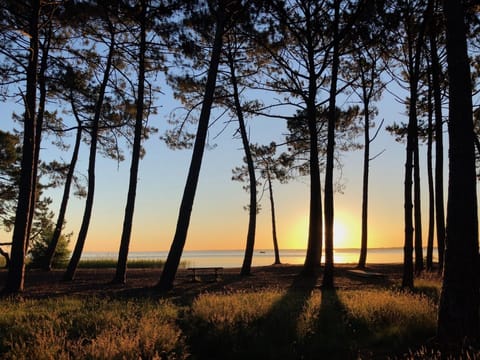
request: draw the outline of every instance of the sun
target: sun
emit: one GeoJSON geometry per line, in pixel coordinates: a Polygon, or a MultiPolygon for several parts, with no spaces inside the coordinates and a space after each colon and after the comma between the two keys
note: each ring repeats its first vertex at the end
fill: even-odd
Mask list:
{"type": "Polygon", "coordinates": [[[341,219],[334,218],[334,244],[335,248],[342,248],[349,247],[350,239],[349,229],[341,219]]]}
{"type": "MultiPolygon", "coordinates": [[[[358,248],[358,238],[357,223],[349,214],[339,213],[334,220],[334,248],[358,248]]],[[[308,218],[306,217],[296,218],[288,228],[288,233],[287,237],[290,241],[287,247],[295,249],[302,249],[307,247],[308,231],[308,218]]]]}
{"type": "Polygon", "coordinates": [[[359,248],[360,232],[359,234],[360,225],[357,219],[353,218],[349,213],[342,212],[337,215],[334,220],[334,248],[359,248]]]}

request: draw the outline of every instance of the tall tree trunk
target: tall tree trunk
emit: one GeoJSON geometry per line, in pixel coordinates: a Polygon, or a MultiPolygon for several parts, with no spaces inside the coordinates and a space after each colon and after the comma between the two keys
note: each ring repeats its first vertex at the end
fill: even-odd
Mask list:
{"type": "Polygon", "coordinates": [[[269,192],[269,197],[271,210],[272,228],[272,233],[274,250],[275,260],[274,264],[276,265],[281,264],[281,260],[280,259],[278,242],[277,238],[276,223],[275,208],[274,204],[273,189],[272,182],[270,174],[270,170],[268,170],[267,173],[267,177],[269,192]]]}
{"type": "Polygon", "coordinates": [[[477,342],[479,337],[479,308],[480,302],[478,268],[479,251],[478,246],[478,222],[474,141],[473,134],[472,95],[470,69],[466,38],[467,28],[465,24],[465,10],[461,1],[445,1],[444,12],[446,18],[447,40],[447,54],[449,86],[449,175],[447,217],[447,226],[444,273],[443,282],[439,305],[438,328],[438,338],[441,343],[453,343],[460,345],[472,341],[477,342]]]}
{"type": "Polygon", "coordinates": [[[332,60],[331,83],[329,98],[329,110],[327,132],[327,152],[325,180],[325,199],[324,204],[325,208],[324,212],[325,220],[325,266],[322,284],[324,288],[334,288],[334,202],[333,179],[334,157],[335,135],[335,130],[337,113],[336,108],[337,81],[339,66],[339,14],[340,0],[335,0],[334,3],[333,46],[332,60]]]}
{"type": "Polygon", "coordinates": [[[409,117],[407,135],[404,192],[405,239],[404,248],[404,268],[402,282],[402,287],[413,289],[414,285],[413,250],[413,241],[414,231],[412,213],[412,209],[414,205],[412,202],[412,174],[415,182],[414,198],[415,196],[415,235],[416,249],[421,248],[421,227],[420,186],[419,162],[418,149],[418,129],[417,106],[418,86],[420,66],[420,61],[425,31],[428,17],[431,13],[432,2],[430,0],[423,15],[423,19],[415,44],[409,43],[409,52],[408,67],[411,73],[409,82],[410,90],[409,117]]]}
{"type": "Polygon", "coordinates": [[[179,266],[180,260],[186,240],[190,219],[197,186],[205,146],[210,114],[215,90],[216,80],[222,48],[225,23],[225,9],[220,4],[217,15],[215,35],[206,85],[204,99],[200,115],[198,127],[189,170],[181,204],[175,233],[167,259],[157,286],[160,291],[166,291],[172,289],[174,279],[179,266]]]}
{"type": "MultiPolygon", "coordinates": [[[[413,260],[412,256],[413,248],[413,216],[412,211],[413,207],[412,196],[412,180],[413,160],[412,141],[411,136],[407,136],[405,171],[404,190],[404,214],[405,228],[404,251],[404,259],[402,283],[402,287],[413,288],[413,260]]],[[[409,132],[412,125],[408,124],[409,132]]]]}
{"type": "Polygon", "coordinates": [[[136,110],[136,115],[130,172],[129,185],[122,232],[116,271],[113,282],[122,284],[126,283],[126,277],[128,256],[133,222],[137,184],[138,171],[140,159],[142,137],[144,108],[145,76],[146,31],[146,0],[141,0],[140,29],[139,59],[138,62],[138,82],[136,110]]]}
{"type": "Polygon", "coordinates": [[[251,274],[251,267],[253,256],[255,240],[257,205],[257,195],[255,169],[246,128],[244,116],[240,101],[239,94],[238,83],[236,75],[234,55],[230,49],[228,56],[228,60],[230,69],[230,78],[233,91],[233,95],[235,111],[239,122],[239,127],[246,160],[249,178],[250,201],[249,210],[249,219],[246,244],[244,258],[241,270],[241,276],[247,276],[251,274]]]}
{"type": "Polygon", "coordinates": [[[434,101],[435,123],[435,188],[436,228],[437,240],[438,258],[439,272],[441,273],[443,269],[444,259],[445,237],[445,223],[444,200],[443,161],[443,130],[442,107],[441,99],[440,76],[440,63],[439,63],[436,38],[436,33],[432,30],[429,36],[432,60],[432,80],[434,101]]]}
{"type": "Polygon", "coordinates": [[[316,276],[319,271],[321,266],[321,262],[323,235],[323,221],[322,210],[321,187],[320,172],[319,168],[318,141],[317,116],[316,102],[317,90],[317,77],[313,41],[310,37],[310,33],[307,33],[309,46],[308,51],[309,81],[309,88],[308,95],[306,99],[306,107],[310,146],[309,170],[310,172],[310,194],[309,217],[308,240],[305,260],[301,275],[308,276],[316,276]]]}
{"type": "MultiPolygon", "coordinates": [[[[33,178],[38,180],[38,170],[40,162],[40,153],[42,137],[42,132],[44,120],[45,107],[47,94],[45,74],[47,70],[51,36],[52,35],[51,22],[46,30],[45,40],[42,45],[41,51],[40,68],[39,66],[37,77],[38,81],[39,97],[36,122],[35,152],[34,156],[33,173],[33,178]]],[[[30,242],[30,237],[33,221],[35,216],[35,212],[38,195],[37,185],[36,183],[31,195],[31,204],[29,218],[28,228],[27,232],[29,235],[25,246],[27,255],[30,242]]]]}
{"type": "Polygon", "coordinates": [[[363,269],[366,267],[366,263],[368,243],[368,206],[369,172],[370,148],[370,134],[369,105],[368,99],[364,91],[364,131],[364,148],[363,171],[362,196],[362,208],[361,241],[360,255],[358,264],[358,268],[363,269]]]}
{"type": "Polygon", "coordinates": [[[37,119],[36,110],[37,72],[39,57],[39,29],[40,1],[36,0],[31,2],[31,10],[29,28],[29,38],[30,42],[29,47],[30,52],[29,54],[26,78],[25,113],[21,167],[20,184],[12,241],[10,265],[5,286],[2,292],[5,294],[15,293],[23,291],[24,285],[25,259],[29,234],[29,228],[31,211],[32,203],[32,193],[35,193],[37,181],[34,170],[37,138],[37,119]]]}
{"type": "MultiPolygon", "coordinates": [[[[423,255],[422,223],[421,216],[421,196],[420,173],[419,149],[418,132],[418,127],[417,129],[415,138],[414,159],[414,216],[415,230],[414,234],[415,240],[415,270],[416,274],[420,274],[424,270],[423,255]]],[[[415,125],[417,122],[415,120],[415,125]]]]}
{"type": "Polygon", "coordinates": [[[107,60],[104,74],[95,106],[94,115],[90,129],[91,135],[91,140],[89,156],[88,175],[88,184],[87,195],[84,212],[80,229],[72,256],[70,260],[63,278],[66,282],[74,279],[75,273],[82,254],[87,235],[92,213],[94,197],[95,183],[95,170],[98,136],[99,123],[107,86],[112,65],[115,46],[115,34],[113,29],[113,25],[109,23],[111,34],[107,60]]]}
{"type": "Polygon", "coordinates": [[[432,155],[433,139],[433,114],[432,91],[431,83],[429,80],[428,99],[428,123],[427,146],[427,165],[428,187],[429,200],[428,204],[429,208],[429,220],[427,242],[427,248],[426,269],[431,272],[433,268],[433,251],[435,220],[435,205],[434,190],[433,167],[432,155]]]}
{"type": "Polygon", "coordinates": [[[414,249],[414,229],[413,206],[414,208],[412,185],[413,187],[413,174],[415,143],[415,138],[418,134],[416,120],[417,122],[416,111],[416,87],[418,83],[415,78],[414,65],[414,58],[412,52],[412,46],[410,43],[409,50],[409,68],[411,72],[410,91],[409,117],[407,131],[406,157],[405,166],[404,195],[404,216],[405,228],[404,251],[404,261],[402,283],[402,287],[413,289],[414,285],[413,251],[414,249]]]}
{"type": "Polygon", "coordinates": [[[83,129],[79,121],[78,125],[74,147],[71,159],[65,181],[65,184],[57,221],[54,230],[51,241],[49,243],[47,248],[43,265],[43,269],[48,271],[51,270],[56,249],[63,229],[69,197],[75,169],[78,158],[83,129]]]}
{"type": "Polygon", "coordinates": [[[310,142],[310,156],[309,160],[310,176],[310,195],[309,218],[308,240],[305,260],[302,272],[303,276],[315,276],[320,269],[321,262],[323,235],[323,221],[322,210],[321,187],[318,152],[318,136],[316,118],[316,110],[313,113],[308,115],[308,122],[310,142]]]}

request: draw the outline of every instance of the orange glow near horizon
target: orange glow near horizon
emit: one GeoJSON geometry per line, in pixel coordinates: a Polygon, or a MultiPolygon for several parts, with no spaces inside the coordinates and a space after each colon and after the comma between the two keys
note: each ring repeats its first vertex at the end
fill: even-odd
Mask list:
{"type": "MultiPolygon", "coordinates": [[[[359,230],[359,226],[355,220],[352,220],[352,217],[347,214],[339,212],[334,221],[334,248],[358,248],[360,244],[359,230]]],[[[303,249],[307,247],[308,231],[308,219],[301,218],[293,222],[290,228],[288,236],[290,240],[286,247],[293,249],[303,249]]]]}

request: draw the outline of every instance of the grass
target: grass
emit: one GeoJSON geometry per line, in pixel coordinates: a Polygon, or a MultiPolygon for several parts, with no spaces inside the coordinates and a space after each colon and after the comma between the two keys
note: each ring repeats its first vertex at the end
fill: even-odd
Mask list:
{"type": "Polygon", "coordinates": [[[334,358],[349,359],[393,356],[440,358],[439,353],[423,346],[435,333],[437,307],[435,299],[421,293],[410,293],[393,290],[350,290],[328,291],[299,289],[295,290],[270,289],[258,291],[237,291],[229,293],[201,293],[189,304],[179,305],[168,299],[113,299],[92,297],[28,300],[8,299],[0,300],[0,359],[74,359],[78,358],[99,359],[186,359],[297,359],[334,358]]]}
{"type": "MultiPolygon", "coordinates": [[[[425,275],[417,279],[415,292],[405,292],[395,288],[373,287],[347,288],[336,290],[322,290],[309,282],[294,282],[291,287],[266,288],[258,289],[254,287],[220,292],[199,292],[194,297],[184,297],[177,294],[160,298],[148,295],[135,298],[112,295],[93,296],[86,295],[38,299],[6,298],[0,300],[0,359],[11,359],[190,359],[368,359],[372,358],[393,359],[433,359],[480,358],[480,352],[475,349],[461,349],[459,353],[442,354],[437,346],[430,341],[435,335],[440,283],[438,276],[425,275]]],[[[89,266],[100,266],[97,260],[89,266]]]]}
{"type": "MultiPolygon", "coordinates": [[[[97,259],[84,259],[79,261],[78,268],[92,268],[97,269],[116,268],[117,263],[117,259],[105,258],[101,258],[97,259]]],[[[128,268],[135,269],[143,268],[150,269],[162,269],[165,263],[165,260],[159,259],[132,259],[127,262],[128,268]]],[[[187,261],[181,261],[180,266],[181,268],[185,268],[189,266],[187,261]]],[[[0,268],[3,268],[5,265],[5,259],[2,257],[0,257],[0,268]]],[[[67,261],[62,268],[66,268],[68,263],[67,261]]]]}
{"type": "Polygon", "coordinates": [[[197,298],[192,305],[190,323],[194,325],[189,336],[194,339],[192,352],[202,355],[199,358],[225,358],[234,359],[253,358],[257,359],[280,358],[285,359],[316,358],[316,354],[322,354],[327,358],[355,358],[360,354],[369,355],[370,350],[377,354],[398,353],[420,345],[435,334],[436,314],[436,305],[426,296],[389,290],[341,291],[325,291],[315,290],[307,295],[299,292],[283,292],[275,291],[222,295],[203,295],[197,298]]]}
{"type": "Polygon", "coordinates": [[[88,299],[62,298],[64,299],[30,300],[19,303],[15,301],[1,301],[2,315],[0,319],[0,359],[77,359],[81,358],[94,359],[140,359],[168,358],[184,359],[187,355],[182,332],[176,324],[179,308],[167,301],[123,301],[92,298],[88,299]]]}
{"type": "MultiPolygon", "coordinates": [[[[107,259],[85,259],[80,261],[78,267],[81,268],[91,268],[100,269],[111,268],[115,268],[117,264],[117,260],[115,259],[105,258],[107,259]]],[[[127,265],[128,268],[163,268],[165,261],[158,259],[157,260],[151,259],[131,259],[133,260],[128,260],[127,265]]]]}

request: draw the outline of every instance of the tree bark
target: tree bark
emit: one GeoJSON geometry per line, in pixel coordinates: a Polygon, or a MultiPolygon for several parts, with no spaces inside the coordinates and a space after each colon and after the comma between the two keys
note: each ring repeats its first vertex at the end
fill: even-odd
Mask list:
{"type": "MultiPolygon", "coordinates": [[[[38,170],[40,162],[40,151],[41,147],[43,123],[44,121],[45,106],[47,94],[45,74],[47,70],[51,36],[52,32],[50,23],[45,31],[46,33],[44,41],[42,45],[41,52],[42,55],[40,61],[40,65],[38,70],[37,79],[39,94],[36,125],[35,150],[33,168],[33,177],[37,183],[38,175],[38,170]]],[[[31,203],[28,227],[27,233],[30,235],[26,239],[25,252],[27,255],[30,242],[31,230],[35,214],[36,205],[38,197],[37,184],[35,182],[31,197],[31,203]]]]}
{"type": "Polygon", "coordinates": [[[362,73],[364,113],[364,151],[363,168],[362,191],[362,198],[361,241],[360,256],[357,268],[364,269],[366,266],[367,253],[368,245],[368,201],[369,179],[370,144],[370,121],[369,98],[365,86],[366,81],[364,81],[362,73]]]}
{"type": "MultiPolygon", "coordinates": [[[[415,120],[415,127],[417,128],[414,140],[414,170],[413,168],[414,176],[414,221],[415,254],[415,274],[420,275],[424,268],[423,255],[423,241],[422,230],[421,207],[421,190],[420,179],[419,148],[418,133],[417,120],[415,120]]],[[[416,112],[415,115],[416,118],[416,112]]]]}
{"type": "Polygon", "coordinates": [[[195,195],[205,146],[210,114],[215,90],[216,80],[219,65],[223,42],[223,36],[225,24],[225,12],[221,5],[218,10],[215,34],[203,103],[200,115],[198,127],[195,141],[188,175],[181,204],[175,233],[168,256],[157,287],[161,291],[166,291],[172,289],[174,279],[179,266],[180,260],[186,240],[195,195]]]}
{"type": "Polygon", "coordinates": [[[334,0],[333,40],[332,67],[331,72],[331,84],[329,98],[329,110],[327,132],[327,144],[325,182],[325,199],[324,204],[325,208],[324,212],[325,220],[325,266],[322,284],[324,288],[330,289],[334,287],[334,202],[333,179],[335,137],[336,115],[337,117],[336,105],[337,81],[339,66],[339,10],[339,0],[334,0]]]}
{"type": "Polygon", "coordinates": [[[90,128],[91,136],[91,140],[89,156],[88,175],[88,184],[87,195],[84,212],[80,229],[73,253],[63,277],[64,281],[70,281],[74,279],[75,273],[82,254],[91,218],[93,206],[95,185],[95,170],[99,125],[106,89],[108,82],[112,65],[115,46],[115,34],[113,29],[113,25],[109,22],[110,28],[110,41],[107,60],[104,74],[95,106],[94,116],[92,120],[92,124],[90,128]]]}
{"type": "Polygon", "coordinates": [[[236,76],[234,55],[229,50],[228,58],[231,84],[233,89],[233,95],[235,111],[239,122],[239,127],[246,160],[249,178],[250,203],[249,208],[249,218],[246,245],[243,262],[240,274],[243,276],[247,276],[251,274],[251,267],[253,256],[255,240],[257,205],[257,199],[256,180],[254,164],[252,156],[243,112],[240,101],[238,85],[238,81],[236,76]]]}
{"type": "MultiPolygon", "coordinates": [[[[409,83],[410,89],[409,117],[407,133],[406,159],[405,166],[404,199],[405,233],[404,256],[404,268],[402,282],[402,287],[406,288],[413,289],[414,285],[413,251],[414,239],[414,232],[412,212],[412,208],[414,208],[415,218],[415,236],[416,260],[421,261],[418,258],[421,250],[423,253],[421,242],[421,226],[420,183],[418,145],[418,129],[417,106],[418,88],[420,61],[428,15],[430,14],[429,9],[432,5],[430,0],[424,13],[424,17],[415,43],[412,43],[409,38],[408,53],[408,66],[410,73],[410,79],[409,83]],[[412,203],[412,181],[414,186],[414,203],[412,203]]],[[[421,262],[423,265],[423,255],[421,262]]],[[[405,22],[410,21],[406,18],[405,22]]]]}
{"type": "Polygon", "coordinates": [[[323,235],[323,221],[322,210],[321,187],[319,164],[318,145],[317,112],[316,106],[317,86],[317,78],[313,40],[311,38],[311,32],[306,33],[308,43],[308,47],[309,85],[308,95],[306,98],[306,108],[310,145],[309,169],[310,173],[310,192],[309,221],[308,238],[306,254],[304,265],[302,271],[302,275],[307,276],[316,276],[319,271],[321,266],[321,262],[323,235]]]}
{"type": "Polygon", "coordinates": [[[31,2],[31,10],[29,27],[30,51],[28,62],[26,78],[25,112],[23,142],[20,181],[20,185],[12,241],[10,265],[5,286],[2,293],[7,294],[17,293],[23,291],[24,287],[25,259],[29,234],[29,227],[32,202],[32,195],[35,191],[37,181],[34,170],[37,136],[37,116],[36,112],[37,70],[39,58],[39,29],[40,1],[36,0],[31,2]]]}
{"type": "Polygon", "coordinates": [[[433,116],[432,95],[431,82],[429,82],[428,99],[428,123],[427,146],[427,165],[428,187],[429,200],[428,204],[429,208],[429,220],[427,242],[427,248],[426,269],[431,272],[433,268],[433,247],[434,239],[435,217],[435,205],[434,190],[433,167],[432,153],[433,143],[433,116]]]}
{"type": "Polygon", "coordinates": [[[435,212],[438,256],[438,269],[441,274],[443,269],[444,259],[445,237],[445,222],[444,199],[443,163],[443,125],[440,80],[440,67],[436,42],[436,36],[433,26],[429,36],[432,60],[432,80],[434,101],[435,123],[435,204],[436,214],[435,212]]]}
{"type": "Polygon", "coordinates": [[[465,24],[465,10],[461,1],[445,1],[444,12],[446,19],[448,76],[449,80],[449,173],[446,241],[444,275],[439,305],[438,328],[438,340],[444,344],[465,345],[465,343],[478,341],[479,333],[479,308],[480,300],[478,275],[479,267],[477,195],[476,190],[475,154],[473,134],[472,94],[470,70],[466,38],[467,28],[465,24]]]}
{"type": "Polygon", "coordinates": [[[63,229],[68,202],[75,169],[80,147],[83,129],[80,123],[78,125],[74,147],[70,163],[65,181],[65,184],[58,216],[57,220],[51,240],[46,251],[43,267],[44,270],[49,271],[51,270],[56,249],[63,229]]]}
{"type": "Polygon", "coordinates": [[[278,242],[277,238],[276,223],[275,208],[274,204],[273,189],[272,182],[270,174],[270,170],[268,170],[267,173],[267,177],[269,192],[270,205],[271,209],[272,229],[272,234],[274,250],[275,260],[274,264],[276,265],[281,264],[281,260],[280,259],[278,242]]]}
{"type": "Polygon", "coordinates": [[[112,282],[122,284],[126,283],[126,277],[129,248],[133,223],[136,196],[138,172],[140,158],[143,126],[144,104],[145,82],[145,64],[146,42],[146,0],[141,0],[140,29],[140,36],[138,68],[138,87],[137,92],[136,115],[130,172],[129,184],[122,231],[118,259],[116,269],[116,273],[112,282]]]}

